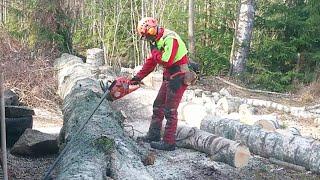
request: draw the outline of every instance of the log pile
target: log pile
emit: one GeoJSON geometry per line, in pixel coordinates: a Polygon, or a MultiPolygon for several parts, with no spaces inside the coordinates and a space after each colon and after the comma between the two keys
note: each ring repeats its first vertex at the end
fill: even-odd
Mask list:
{"type": "Polygon", "coordinates": [[[201,124],[201,130],[218,135],[219,135],[232,140],[238,140],[249,148],[250,152],[267,158],[273,158],[290,163],[305,167],[308,170],[318,173],[320,173],[320,141],[310,138],[305,138],[300,136],[290,135],[285,136],[276,132],[267,132],[262,130],[256,126],[245,125],[238,121],[230,119],[226,119],[214,117],[206,117],[201,124]]]}
{"type": "Polygon", "coordinates": [[[81,59],[64,53],[61,58],[57,59],[55,63],[59,80],[59,94],[64,99],[63,106],[64,123],[60,135],[61,150],[72,138],[72,143],[61,157],[61,161],[58,164],[56,169],[57,171],[55,179],[105,179],[109,177],[116,179],[125,179],[129,177],[133,179],[149,179],[153,178],[149,175],[141,161],[141,154],[133,141],[123,136],[123,129],[119,122],[120,117],[115,114],[111,108],[109,102],[104,101],[91,119],[85,127],[79,134],[75,134],[82,123],[84,123],[100,100],[102,93],[98,81],[94,78],[98,76],[94,74],[95,70],[89,65],[83,63],[81,59]]]}

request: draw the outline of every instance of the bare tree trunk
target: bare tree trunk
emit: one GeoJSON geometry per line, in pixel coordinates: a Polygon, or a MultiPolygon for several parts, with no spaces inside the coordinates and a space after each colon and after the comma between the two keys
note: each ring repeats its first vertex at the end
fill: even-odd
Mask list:
{"type": "Polygon", "coordinates": [[[3,13],[4,4],[4,0],[1,0],[0,3],[0,22],[2,25],[3,21],[3,15],[4,11],[3,13]]]}
{"type": "Polygon", "coordinates": [[[188,29],[189,45],[189,51],[192,57],[195,53],[195,45],[194,28],[194,0],[189,0],[189,12],[188,25],[188,29]]]}
{"type": "Polygon", "coordinates": [[[238,121],[229,119],[223,119],[215,117],[208,117],[201,122],[201,130],[218,135],[222,136],[229,139],[239,141],[245,145],[249,148],[250,152],[267,158],[273,158],[290,163],[305,167],[308,170],[318,173],[320,173],[320,142],[314,139],[310,138],[306,138],[299,136],[289,135],[285,136],[275,132],[267,132],[262,130],[258,127],[243,124],[238,121]]]}
{"type": "Polygon", "coordinates": [[[231,61],[230,72],[231,75],[238,75],[244,72],[245,70],[246,63],[248,56],[253,28],[255,10],[254,7],[254,0],[240,0],[239,13],[237,25],[235,31],[235,38],[232,49],[230,60],[231,61]]]}
{"type": "Polygon", "coordinates": [[[152,17],[155,18],[155,13],[156,15],[155,10],[155,0],[152,0],[152,17]]]}

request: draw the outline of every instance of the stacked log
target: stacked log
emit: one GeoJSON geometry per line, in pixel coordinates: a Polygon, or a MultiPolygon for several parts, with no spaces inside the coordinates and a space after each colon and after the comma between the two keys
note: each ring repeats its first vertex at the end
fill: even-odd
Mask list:
{"type": "Polygon", "coordinates": [[[228,97],[222,97],[217,103],[217,111],[219,111],[222,115],[229,114],[233,112],[238,112],[239,108],[239,107],[242,103],[242,100],[240,98],[228,97]]]}
{"type": "Polygon", "coordinates": [[[86,63],[96,67],[102,66],[105,64],[104,55],[104,51],[102,49],[96,48],[92,48],[94,49],[89,49],[87,50],[87,54],[86,63]]]}
{"type": "Polygon", "coordinates": [[[276,129],[280,128],[279,122],[277,116],[273,114],[261,115],[256,115],[255,113],[256,109],[254,107],[250,107],[250,106],[246,104],[242,104],[239,108],[239,112],[240,122],[241,122],[245,124],[258,126],[267,131],[276,131],[276,129]]]}
{"type": "Polygon", "coordinates": [[[129,177],[132,179],[150,179],[153,178],[149,175],[141,161],[138,149],[133,141],[123,136],[124,132],[119,122],[119,118],[111,107],[109,102],[104,101],[79,134],[78,129],[88,119],[94,108],[100,101],[102,94],[98,81],[94,79],[94,75],[89,65],[84,64],[79,58],[63,53],[62,57],[56,60],[55,66],[58,71],[59,85],[59,94],[64,99],[63,106],[64,123],[60,135],[61,148],[68,147],[64,150],[65,154],[60,154],[61,159],[57,164],[57,171],[55,179],[105,179],[109,177],[116,179],[126,179],[129,177]],[[71,143],[67,147],[66,143],[71,143]]]}
{"type": "Polygon", "coordinates": [[[177,144],[179,147],[195,149],[195,150],[203,152],[211,156],[213,160],[225,163],[230,165],[234,167],[241,168],[247,165],[250,157],[250,153],[248,148],[242,144],[210,133],[200,130],[196,128],[192,128],[184,126],[179,126],[176,134],[177,140],[177,144]]]}
{"type": "Polygon", "coordinates": [[[308,170],[318,173],[320,173],[320,142],[314,139],[306,138],[300,136],[290,135],[286,136],[275,132],[267,132],[262,130],[258,127],[254,126],[246,125],[234,120],[228,119],[223,119],[215,117],[206,117],[201,124],[201,129],[210,133],[216,134],[232,140],[237,140],[239,141],[248,147],[251,153],[259,155],[263,157],[269,158],[271,157],[283,161],[305,167],[308,170]]]}

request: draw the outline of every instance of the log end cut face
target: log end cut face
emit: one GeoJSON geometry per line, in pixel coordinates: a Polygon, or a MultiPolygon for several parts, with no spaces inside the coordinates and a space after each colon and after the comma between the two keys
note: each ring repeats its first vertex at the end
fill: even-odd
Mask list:
{"type": "Polygon", "coordinates": [[[250,152],[248,148],[249,147],[247,147],[243,145],[239,145],[235,153],[235,157],[234,161],[235,159],[234,165],[235,163],[235,167],[240,168],[244,167],[248,165],[249,159],[251,156],[250,152]]]}

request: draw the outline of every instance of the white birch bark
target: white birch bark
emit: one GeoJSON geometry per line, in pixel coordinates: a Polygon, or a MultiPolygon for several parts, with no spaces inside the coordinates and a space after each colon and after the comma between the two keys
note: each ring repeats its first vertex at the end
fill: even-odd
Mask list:
{"type": "Polygon", "coordinates": [[[305,167],[308,170],[318,173],[320,173],[320,142],[314,139],[301,137],[302,136],[289,135],[285,136],[276,132],[268,132],[264,131],[257,127],[243,124],[238,121],[227,119],[221,119],[214,117],[206,117],[201,124],[201,130],[202,130],[233,140],[239,141],[248,147],[251,153],[259,155],[263,157],[269,158],[273,158],[290,163],[305,167]]]}
{"type": "Polygon", "coordinates": [[[231,58],[231,75],[235,75],[240,74],[245,71],[245,68],[248,55],[250,46],[251,39],[253,28],[255,10],[254,7],[254,0],[240,0],[240,7],[238,19],[237,26],[235,30],[235,38],[236,38],[233,49],[234,52],[231,53],[232,57],[231,58]]]}
{"type": "Polygon", "coordinates": [[[189,0],[189,12],[188,16],[189,14],[188,21],[188,29],[189,45],[189,51],[191,55],[194,55],[195,51],[195,45],[194,28],[194,0],[189,0]]]}

